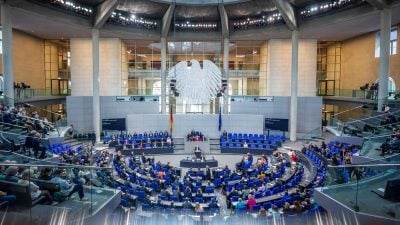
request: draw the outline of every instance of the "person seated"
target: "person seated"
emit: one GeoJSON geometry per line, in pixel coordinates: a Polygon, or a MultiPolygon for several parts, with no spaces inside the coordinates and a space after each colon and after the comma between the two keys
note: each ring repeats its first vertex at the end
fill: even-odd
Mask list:
{"type": "Polygon", "coordinates": [[[80,184],[72,184],[62,177],[66,177],[66,173],[62,170],[57,170],[55,174],[55,177],[51,179],[51,182],[58,183],[60,186],[60,191],[56,193],[55,194],[59,197],[56,199],[60,200],[64,200],[65,198],[69,199],[75,192],[78,192],[79,197],[81,201],[87,201],[88,199],[84,197],[83,186],[80,184]]]}
{"type": "Polygon", "coordinates": [[[181,193],[179,187],[177,187],[173,190],[172,195],[173,196],[174,196],[178,198],[180,202],[181,193]]]}
{"type": "Polygon", "coordinates": [[[192,198],[192,192],[189,186],[187,186],[183,193],[183,196],[186,198],[192,198]]]}
{"type": "Polygon", "coordinates": [[[192,205],[190,201],[189,202],[189,198],[185,198],[185,200],[182,205],[183,208],[188,209],[192,208],[192,205]]]}
{"type": "Polygon", "coordinates": [[[224,130],[222,136],[223,134],[223,136],[225,139],[226,141],[228,138],[228,134],[226,130],[224,130]]]}
{"type": "Polygon", "coordinates": [[[251,162],[253,162],[253,157],[248,151],[247,156],[247,160],[251,162]]]}
{"type": "Polygon", "coordinates": [[[248,198],[248,199],[246,203],[247,207],[250,212],[252,211],[254,205],[255,207],[256,203],[256,200],[251,193],[250,195],[249,193],[248,198]]]}
{"type": "Polygon", "coordinates": [[[18,171],[18,167],[14,166],[9,166],[5,171],[6,176],[4,178],[5,181],[13,182],[17,183],[19,180],[18,176],[17,175],[18,171]]]}
{"type": "Polygon", "coordinates": [[[158,146],[156,139],[154,139],[153,146],[153,148],[157,148],[158,146]]]}
{"type": "Polygon", "coordinates": [[[172,145],[172,141],[171,137],[168,136],[166,141],[167,145],[167,146],[171,147],[172,145]]]}
{"type": "Polygon", "coordinates": [[[238,209],[244,207],[242,206],[246,206],[246,204],[243,200],[242,198],[239,198],[237,203],[236,204],[235,208],[236,208],[237,211],[238,209]]]}
{"type": "Polygon", "coordinates": [[[201,206],[199,202],[196,202],[195,205],[195,210],[196,214],[202,214],[204,211],[203,207],[201,206]]]}
{"type": "Polygon", "coordinates": [[[260,218],[264,218],[267,217],[267,210],[263,207],[261,207],[258,213],[258,217],[260,218]]]}
{"type": "Polygon", "coordinates": [[[44,196],[46,201],[49,203],[47,204],[53,204],[53,199],[49,191],[45,190],[40,190],[38,186],[34,183],[29,180],[32,178],[34,173],[33,170],[29,169],[27,169],[23,171],[21,175],[21,179],[17,182],[20,184],[25,185],[29,185],[29,189],[31,193],[30,192],[32,201],[33,200],[37,199],[41,196],[44,196]]]}
{"type": "Polygon", "coordinates": [[[201,188],[199,188],[196,193],[195,197],[203,197],[203,194],[201,188]]]}
{"type": "Polygon", "coordinates": [[[281,213],[279,211],[279,207],[275,205],[274,204],[272,208],[271,215],[274,217],[272,218],[277,218],[275,219],[281,218],[281,213]]]}
{"type": "Polygon", "coordinates": [[[247,142],[244,142],[243,147],[244,148],[248,148],[248,146],[247,142]]]}
{"type": "Polygon", "coordinates": [[[293,212],[292,211],[292,210],[291,206],[289,202],[285,201],[284,205],[282,210],[285,214],[293,212]]]}
{"type": "Polygon", "coordinates": [[[213,198],[209,204],[209,208],[212,208],[210,209],[215,208],[219,208],[219,206],[216,200],[214,199],[213,198]]]}
{"type": "Polygon", "coordinates": [[[162,190],[161,188],[160,195],[162,196],[169,197],[171,195],[168,191],[166,185],[162,190]]]}
{"type": "Polygon", "coordinates": [[[16,196],[14,195],[8,195],[7,193],[0,190],[0,204],[5,203],[8,205],[14,205],[16,200],[16,196]]]}
{"type": "Polygon", "coordinates": [[[38,178],[40,180],[50,181],[52,178],[52,169],[48,167],[47,167],[43,169],[42,169],[38,178]]]}
{"type": "Polygon", "coordinates": [[[294,201],[292,208],[293,208],[293,212],[298,213],[302,213],[303,211],[303,206],[301,205],[299,201],[294,201]]]}

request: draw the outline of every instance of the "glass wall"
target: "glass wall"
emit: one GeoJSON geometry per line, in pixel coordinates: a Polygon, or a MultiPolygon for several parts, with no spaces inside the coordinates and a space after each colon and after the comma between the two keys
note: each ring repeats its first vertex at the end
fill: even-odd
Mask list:
{"type": "Polygon", "coordinates": [[[70,82],[71,78],[70,65],[70,45],[69,40],[45,40],[44,46],[45,50],[44,64],[45,80],[45,85],[46,89],[51,91],[51,95],[68,95],[70,91],[70,82]]]}
{"type": "Polygon", "coordinates": [[[266,87],[267,51],[267,46],[266,42],[256,41],[239,41],[231,43],[229,54],[229,68],[230,84],[232,87],[232,95],[259,95],[266,92],[266,87]],[[264,89],[265,91],[260,91],[260,89],[264,89]]]}
{"type": "Polygon", "coordinates": [[[159,42],[155,42],[142,40],[123,40],[123,44],[126,50],[127,51],[122,53],[127,57],[126,63],[128,64],[128,95],[160,95],[161,91],[161,87],[160,83],[161,79],[161,46],[159,42]]]}
{"type": "Polygon", "coordinates": [[[318,95],[322,96],[339,94],[340,90],[335,90],[340,87],[341,63],[341,42],[318,42],[317,63],[317,77],[318,95]]]}

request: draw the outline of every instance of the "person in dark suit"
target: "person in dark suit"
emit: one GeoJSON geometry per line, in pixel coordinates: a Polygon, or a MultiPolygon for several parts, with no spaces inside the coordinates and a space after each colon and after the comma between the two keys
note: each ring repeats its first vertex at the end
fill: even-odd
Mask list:
{"type": "Polygon", "coordinates": [[[96,133],[93,131],[91,134],[92,147],[93,146],[95,146],[96,140],[96,133]]]}

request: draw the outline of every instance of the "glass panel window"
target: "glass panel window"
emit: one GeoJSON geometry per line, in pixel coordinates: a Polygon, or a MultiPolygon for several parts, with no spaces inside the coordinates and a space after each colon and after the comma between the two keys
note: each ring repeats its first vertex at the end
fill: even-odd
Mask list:
{"type": "MultiPolygon", "coordinates": [[[[397,27],[392,27],[390,35],[390,55],[396,55],[397,53],[397,27]]],[[[378,32],[376,33],[375,50],[375,57],[378,58],[380,57],[380,32],[378,32]]]]}

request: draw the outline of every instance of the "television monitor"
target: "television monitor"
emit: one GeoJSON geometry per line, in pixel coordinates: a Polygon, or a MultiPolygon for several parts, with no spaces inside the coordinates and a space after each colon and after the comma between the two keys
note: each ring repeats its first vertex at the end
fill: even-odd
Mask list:
{"type": "Polygon", "coordinates": [[[102,130],[109,130],[118,131],[122,131],[126,130],[126,122],[125,118],[112,118],[110,119],[102,119],[102,130]]]}
{"type": "Polygon", "coordinates": [[[400,179],[396,179],[394,180],[389,180],[387,181],[385,190],[384,194],[384,198],[386,199],[400,201],[400,179]]]}

